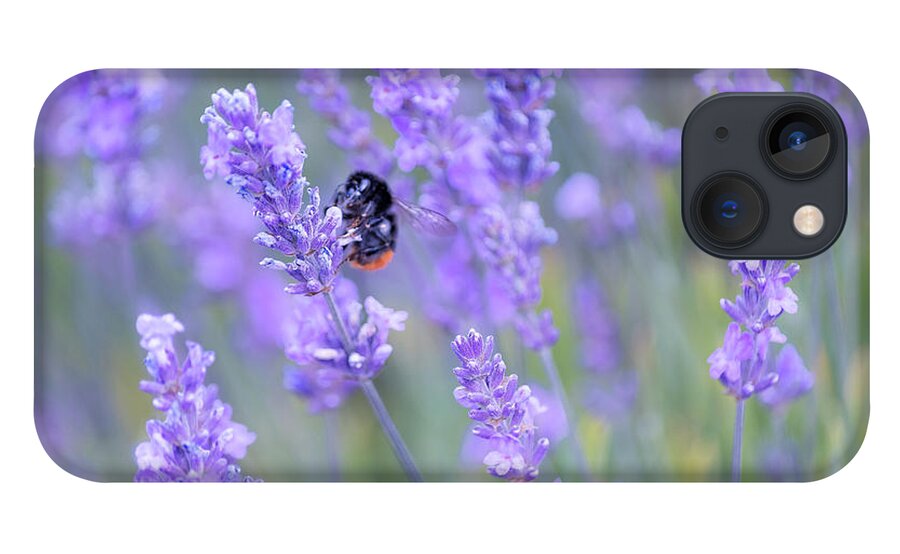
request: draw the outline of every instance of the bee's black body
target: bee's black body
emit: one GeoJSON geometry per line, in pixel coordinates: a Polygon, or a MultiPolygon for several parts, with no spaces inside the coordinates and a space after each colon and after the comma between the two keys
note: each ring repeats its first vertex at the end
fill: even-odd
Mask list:
{"type": "Polygon", "coordinates": [[[333,204],[342,209],[344,233],[354,233],[357,238],[347,246],[349,251],[347,258],[354,267],[371,270],[383,268],[391,260],[396,240],[397,226],[395,216],[392,212],[393,198],[386,182],[373,174],[361,171],[357,171],[338,187],[334,195],[333,204]]]}

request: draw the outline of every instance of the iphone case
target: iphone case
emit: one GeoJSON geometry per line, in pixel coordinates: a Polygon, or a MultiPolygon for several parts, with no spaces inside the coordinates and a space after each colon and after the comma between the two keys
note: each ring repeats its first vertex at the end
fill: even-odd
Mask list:
{"type": "Polygon", "coordinates": [[[854,94],[832,76],[804,70],[428,70],[97,70],[74,76],[51,93],[40,114],[35,138],[36,310],[35,424],[46,451],[62,469],[96,481],[810,481],[833,474],[851,460],[863,440],[868,417],[869,311],[868,128],[854,94]],[[849,161],[848,212],[843,234],[831,249],[810,259],[729,261],[706,255],[688,237],[681,222],[680,154],[682,125],[694,106],[712,94],[734,92],[800,91],[817,95],[838,109],[846,129],[849,161]]]}

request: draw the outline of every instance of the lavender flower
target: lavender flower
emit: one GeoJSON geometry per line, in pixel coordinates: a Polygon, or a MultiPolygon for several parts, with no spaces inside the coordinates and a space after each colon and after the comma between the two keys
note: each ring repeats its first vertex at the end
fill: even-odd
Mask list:
{"type": "MultiPolygon", "coordinates": [[[[484,118],[490,142],[488,158],[496,188],[507,192],[509,197],[480,207],[475,217],[469,219],[471,239],[485,269],[485,283],[504,283],[502,288],[515,312],[513,322],[525,346],[539,354],[555,395],[562,406],[568,421],[574,421],[569,404],[550,349],[560,337],[549,310],[538,312],[542,292],[540,285],[542,269],[540,254],[542,248],[556,243],[557,233],[545,225],[537,203],[523,200],[523,192],[534,190],[557,172],[558,164],[549,160],[552,148],[548,127],[553,114],[546,106],[555,93],[555,78],[560,72],[540,70],[488,70],[475,73],[486,80],[486,95],[492,109],[484,118]]],[[[587,462],[575,435],[571,441],[583,476],[588,474],[587,462]]]]}
{"type": "MultiPolygon", "coordinates": [[[[792,347],[772,368],[769,352],[771,343],[785,344],[788,339],[774,323],[785,313],[796,313],[798,298],[787,285],[799,271],[799,266],[779,260],[750,260],[729,262],[732,273],[741,278],[741,292],[733,302],[726,299],[721,299],[721,307],[734,321],[728,325],[722,346],[716,349],[708,358],[710,376],[722,384],[728,394],[736,398],[737,404],[732,460],[732,477],[736,480],[740,478],[744,403],[750,396],[764,394],[779,383],[782,374],[794,381],[802,364],[792,347]]],[[[786,385],[780,393],[768,392],[769,401],[773,401],[796,397],[794,385],[786,385]]]]}
{"type": "MultiPolygon", "coordinates": [[[[253,204],[256,216],[268,231],[257,234],[253,241],[293,258],[289,263],[266,257],[260,265],[286,272],[298,281],[284,288],[288,293],[312,296],[321,294],[330,312],[330,325],[324,326],[320,318],[298,329],[298,343],[289,350],[297,362],[323,364],[326,376],[333,377],[333,369],[340,368],[343,377],[354,379],[366,395],[399,461],[411,480],[422,479],[371,379],[377,375],[392,350],[386,342],[389,329],[402,329],[407,314],[385,308],[371,297],[365,300],[366,322],[361,322],[358,302],[340,309],[332,293],[343,258],[343,247],[337,236],[342,219],[341,209],[332,206],[322,215],[318,187],[307,187],[302,171],[306,155],[303,143],[293,126],[293,108],[286,100],[271,114],[259,110],[255,88],[249,83],[244,91],[236,90],[232,93],[221,89],[211,96],[213,105],[206,109],[200,121],[208,125],[208,143],[201,151],[201,159],[207,179],[219,174],[245,199],[253,204]],[[302,200],[304,189],[309,193],[307,205],[302,200]],[[337,346],[330,339],[336,335],[337,346]]],[[[313,410],[339,404],[341,393],[335,397],[334,382],[316,375],[287,373],[285,385],[303,395],[314,397],[313,410]]]]}
{"type": "Polygon", "coordinates": [[[164,88],[162,79],[149,73],[104,70],[84,73],[70,80],[56,92],[49,114],[37,131],[46,135],[41,141],[59,162],[80,156],[89,162],[90,175],[86,182],[78,178],[76,167],[66,169],[66,175],[72,175],[53,199],[49,217],[55,238],[64,245],[93,245],[97,240],[118,237],[142,230],[155,220],[162,199],[142,160],[157,134],[151,118],[161,107],[164,88]]]}
{"type": "Polygon", "coordinates": [[[400,170],[408,172],[420,166],[428,171],[431,179],[424,188],[422,204],[453,216],[449,209],[459,206],[478,206],[498,200],[498,191],[490,172],[490,165],[486,154],[487,140],[477,125],[468,118],[454,115],[454,107],[459,95],[459,77],[455,75],[442,76],[438,70],[381,70],[378,75],[368,77],[374,110],[389,120],[399,136],[393,150],[400,170]]]}
{"type": "Polygon", "coordinates": [[[742,291],[733,302],[722,298],[721,307],[735,321],[729,325],[722,346],[712,353],[708,359],[711,377],[720,381],[731,395],[739,399],[745,399],[775,384],[778,379],[777,374],[771,371],[766,363],[770,343],[784,344],[787,339],[774,323],[785,313],[797,313],[797,297],[787,285],[799,271],[799,266],[778,260],[755,260],[750,261],[733,261],[729,263],[732,273],[742,278],[742,291]]]}
{"type": "MultiPolygon", "coordinates": [[[[553,444],[565,438],[568,434],[568,425],[562,404],[553,394],[530,382],[531,394],[525,404],[526,416],[530,418],[535,428],[553,444]]],[[[484,458],[493,450],[492,441],[483,439],[474,434],[471,429],[480,424],[475,424],[467,430],[461,447],[460,458],[463,465],[470,470],[482,467],[484,458]]]]}
{"type": "Polygon", "coordinates": [[[459,95],[458,83],[460,79],[456,75],[443,76],[436,70],[382,70],[378,76],[371,76],[367,80],[372,89],[373,108],[379,114],[389,119],[399,135],[394,150],[398,165],[403,171],[410,171],[418,166],[434,169],[446,165],[446,154],[434,138],[447,136],[453,125],[453,107],[459,95]]]}
{"type": "Polygon", "coordinates": [[[336,285],[333,294],[337,308],[352,342],[352,353],[346,354],[340,334],[327,305],[316,298],[305,298],[300,301],[285,346],[286,356],[298,366],[285,371],[284,387],[309,401],[309,410],[314,413],[339,407],[358,381],[372,379],[380,373],[393,349],[387,342],[390,330],[404,331],[407,313],[385,307],[371,296],[360,303],[355,285],[346,279],[336,285]]]}
{"type": "Polygon", "coordinates": [[[302,171],[306,153],[301,139],[293,129],[293,108],[286,100],[271,114],[259,110],[255,88],[249,83],[244,91],[236,90],[231,94],[222,88],[212,96],[213,105],[207,108],[200,121],[208,125],[208,143],[200,152],[206,178],[224,174],[227,183],[254,206],[255,215],[265,225],[267,232],[257,234],[254,241],[292,258],[288,263],[270,258],[262,260],[261,265],[286,272],[297,281],[284,289],[289,293],[312,295],[330,291],[342,260],[343,250],[336,237],[343,215],[338,207],[329,207],[322,216],[318,188],[308,186],[302,171]],[[304,189],[308,195],[308,203],[303,205],[304,189]]]}
{"type": "Polygon", "coordinates": [[[555,77],[559,77],[560,71],[544,70],[483,70],[475,73],[485,80],[486,94],[492,108],[487,118],[488,132],[492,142],[492,148],[489,157],[493,167],[492,175],[501,187],[534,190],[559,170],[559,164],[550,160],[552,144],[548,127],[554,113],[545,106],[555,94],[555,77]]]}
{"type": "Polygon", "coordinates": [[[138,470],[135,476],[135,481],[241,481],[241,470],[237,462],[246,455],[247,447],[255,441],[255,435],[244,426],[231,420],[232,408],[219,399],[217,386],[205,384],[206,371],[214,363],[214,353],[205,350],[197,343],[187,342],[188,355],[183,361],[179,361],[174,349],[173,336],[185,329],[172,313],[158,316],[143,314],[137,318],[136,327],[141,337],[141,345],[147,352],[145,363],[151,379],[140,382],[140,390],[154,396],[153,404],[156,409],[165,413],[164,419],[147,421],[148,440],[135,448],[135,459],[138,470]]]}
{"type": "Polygon", "coordinates": [[[549,450],[549,439],[538,435],[534,419],[533,406],[529,402],[531,391],[527,385],[518,386],[518,377],[514,374],[506,375],[506,366],[500,354],[493,354],[494,340],[492,336],[485,338],[472,328],[465,336],[460,335],[450,344],[461,365],[452,370],[460,385],[454,391],[454,397],[459,404],[469,410],[469,417],[476,423],[471,432],[478,438],[489,441],[490,449],[482,460],[490,475],[512,481],[531,481],[539,475],[539,465],[549,450]]]}
{"type": "MultiPolygon", "coordinates": [[[[475,73],[485,80],[486,94],[492,108],[485,118],[491,140],[489,154],[494,179],[500,188],[516,190],[533,190],[557,172],[558,164],[549,160],[552,147],[548,127],[554,113],[545,106],[555,93],[555,77],[560,72],[545,70],[484,70],[475,73]]],[[[488,277],[507,283],[512,305],[522,314],[514,321],[528,347],[536,350],[553,345],[558,337],[549,312],[534,314],[541,297],[540,281],[541,273],[540,248],[556,243],[556,231],[545,226],[538,204],[528,201],[512,201],[506,210],[499,205],[485,205],[476,218],[474,233],[478,251],[488,270],[488,277]]]]}
{"type": "Polygon", "coordinates": [[[542,268],[540,251],[543,246],[555,244],[557,239],[556,231],[545,226],[537,204],[526,200],[518,206],[518,211],[512,219],[500,206],[486,206],[475,218],[474,231],[478,247],[478,254],[489,271],[505,284],[505,290],[513,305],[522,315],[516,320],[516,324],[528,347],[535,350],[551,346],[557,341],[558,334],[553,326],[549,311],[536,316],[534,312],[541,299],[540,281],[542,268]]]}
{"type": "MultiPolygon", "coordinates": [[[[419,203],[446,214],[463,228],[467,228],[471,211],[500,201],[499,189],[492,176],[487,151],[490,144],[482,129],[471,120],[454,114],[453,110],[459,95],[459,78],[455,75],[442,76],[437,70],[384,70],[368,78],[374,110],[389,120],[399,136],[393,149],[399,168],[405,172],[421,167],[428,172],[428,181],[423,184],[419,203]]],[[[469,233],[460,234],[449,249],[439,251],[434,265],[439,268],[427,290],[426,309],[430,317],[450,329],[458,328],[463,321],[469,324],[482,314],[482,299],[471,294],[473,284],[480,283],[482,278],[469,233]]]]}
{"type": "Polygon", "coordinates": [[[355,169],[368,171],[381,175],[389,175],[393,166],[392,154],[385,145],[375,137],[371,127],[369,114],[353,106],[347,89],[341,84],[338,71],[332,70],[305,70],[297,86],[298,91],[309,98],[311,108],[321,114],[332,126],[328,133],[329,138],[340,148],[349,153],[351,166],[355,169]]]}

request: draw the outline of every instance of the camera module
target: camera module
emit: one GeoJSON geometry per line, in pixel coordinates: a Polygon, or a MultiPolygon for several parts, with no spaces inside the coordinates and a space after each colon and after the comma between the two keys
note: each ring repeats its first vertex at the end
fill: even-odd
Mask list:
{"type": "Polygon", "coordinates": [[[685,229],[695,244],[708,254],[727,259],[797,259],[817,255],[832,245],[840,234],[847,216],[848,149],[846,131],[837,110],[819,97],[799,92],[718,93],[699,103],[686,119],[682,135],[681,214],[685,229]]]}

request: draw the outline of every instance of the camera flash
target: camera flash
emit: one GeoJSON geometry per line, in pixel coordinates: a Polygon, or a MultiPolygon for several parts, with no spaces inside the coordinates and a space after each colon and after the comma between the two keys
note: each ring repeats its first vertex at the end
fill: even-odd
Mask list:
{"type": "Polygon", "coordinates": [[[818,207],[809,204],[802,206],[796,210],[793,219],[793,225],[795,230],[801,235],[805,237],[813,237],[819,234],[822,230],[824,226],[824,214],[818,207]]]}

